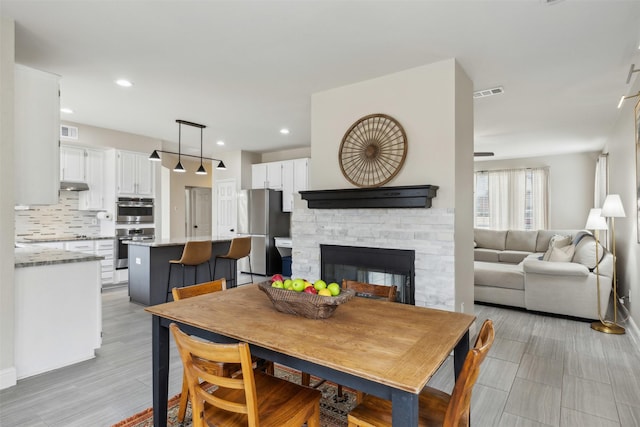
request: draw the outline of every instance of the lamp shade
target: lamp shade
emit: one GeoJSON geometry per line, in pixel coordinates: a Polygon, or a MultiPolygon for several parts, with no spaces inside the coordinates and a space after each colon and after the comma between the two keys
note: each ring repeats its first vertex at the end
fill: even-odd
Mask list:
{"type": "Polygon", "coordinates": [[[217,167],[216,168],[216,169],[221,170],[226,170],[226,167],[224,163],[222,162],[224,161],[220,161],[217,167]]]}
{"type": "Polygon", "coordinates": [[[602,209],[596,208],[592,208],[589,213],[589,215],[584,229],[591,230],[607,230],[608,228],[607,223],[605,217],[601,216],[602,209]]]}
{"type": "Polygon", "coordinates": [[[200,166],[196,172],[195,173],[199,175],[205,175],[207,174],[206,170],[201,163],[200,166]]]}
{"type": "Polygon", "coordinates": [[[618,194],[609,194],[606,198],[602,207],[602,217],[626,217],[622,202],[618,194]]]}
{"type": "Polygon", "coordinates": [[[154,150],[151,155],[150,154],[149,160],[154,161],[160,161],[161,159],[157,151],[158,150],[154,150]]]}
{"type": "Polygon", "coordinates": [[[184,173],[185,171],[185,170],[180,161],[179,161],[175,167],[174,167],[173,171],[175,172],[184,173]]]}

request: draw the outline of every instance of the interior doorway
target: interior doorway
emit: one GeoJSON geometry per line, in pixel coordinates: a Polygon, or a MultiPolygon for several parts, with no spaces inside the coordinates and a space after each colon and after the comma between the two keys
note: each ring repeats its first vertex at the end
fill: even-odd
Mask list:
{"type": "Polygon", "coordinates": [[[215,185],[217,202],[217,236],[220,238],[232,238],[236,236],[237,230],[237,206],[236,183],[235,179],[218,180],[215,185]]]}
{"type": "Polygon", "coordinates": [[[185,187],[185,205],[186,209],[185,216],[186,222],[185,227],[185,233],[186,237],[211,237],[212,233],[212,204],[211,199],[212,195],[211,188],[195,187],[185,187]]]}

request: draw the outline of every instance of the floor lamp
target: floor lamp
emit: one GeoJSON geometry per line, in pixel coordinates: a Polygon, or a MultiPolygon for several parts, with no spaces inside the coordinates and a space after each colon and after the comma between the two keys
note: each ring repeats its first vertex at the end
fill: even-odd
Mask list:
{"type": "Polygon", "coordinates": [[[614,317],[613,322],[607,321],[601,322],[594,327],[592,324],[593,329],[606,333],[613,334],[625,334],[625,328],[617,324],[617,306],[618,302],[617,293],[617,265],[615,231],[615,217],[626,217],[626,216],[619,194],[609,194],[605,199],[602,209],[601,215],[606,218],[611,218],[611,229],[612,237],[611,246],[613,258],[613,285],[612,283],[614,299],[614,317]]]}
{"type": "Polygon", "coordinates": [[[601,215],[602,209],[594,208],[590,210],[585,229],[590,230],[594,230],[595,241],[596,245],[595,250],[596,263],[595,266],[597,290],[597,309],[599,321],[594,322],[590,325],[592,329],[599,330],[604,326],[606,327],[607,323],[604,319],[601,313],[600,282],[599,264],[600,258],[598,251],[599,243],[599,230],[608,230],[606,219],[601,215]]]}

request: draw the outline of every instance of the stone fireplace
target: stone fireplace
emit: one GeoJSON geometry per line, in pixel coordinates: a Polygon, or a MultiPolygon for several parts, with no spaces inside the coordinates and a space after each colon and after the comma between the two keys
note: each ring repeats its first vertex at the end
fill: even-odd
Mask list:
{"type": "Polygon", "coordinates": [[[291,221],[291,235],[293,243],[292,263],[292,276],[315,280],[321,277],[321,264],[320,245],[333,245],[389,249],[400,249],[414,251],[415,255],[414,267],[415,277],[414,301],[415,305],[455,311],[454,221],[454,210],[435,208],[378,208],[334,209],[309,209],[306,201],[296,195],[291,221]]]}

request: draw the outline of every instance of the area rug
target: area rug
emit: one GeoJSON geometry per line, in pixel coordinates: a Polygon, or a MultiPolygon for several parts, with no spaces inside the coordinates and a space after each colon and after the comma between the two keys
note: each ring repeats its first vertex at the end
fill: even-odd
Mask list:
{"type": "MultiPolygon", "coordinates": [[[[311,385],[315,387],[322,392],[320,404],[321,413],[320,420],[322,427],[347,427],[347,414],[355,405],[355,395],[352,389],[343,388],[344,393],[342,397],[337,397],[337,387],[334,383],[328,382],[323,382],[321,379],[311,376],[311,385]]],[[[149,427],[153,426],[153,408],[149,408],[113,425],[112,427],[149,427]]],[[[180,393],[168,400],[168,408],[167,427],[192,427],[190,404],[183,424],[179,423],[176,419],[180,395],[180,393]]],[[[300,383],[300,373],[283,366],[276,365],[275,376],[286,379],[295,383],[300,383]]]]}

